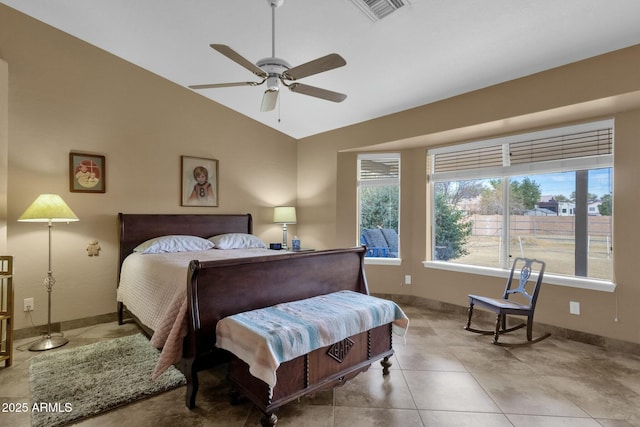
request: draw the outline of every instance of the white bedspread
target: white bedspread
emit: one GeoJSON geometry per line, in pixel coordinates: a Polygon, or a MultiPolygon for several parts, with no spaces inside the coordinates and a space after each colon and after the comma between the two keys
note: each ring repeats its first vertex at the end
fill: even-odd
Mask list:
{"type": "Polygon", "coordinates": [[[188,266],[191,260],[203,261],[275,255],[280,252],[266,249],[247,249],[217,250],[154,254],[146,254],[134,253],[128,256],[123,263],[117,295],[117,301],[124,303],[129,311],[136,315],[139,320],[154,331],[151,342],[156,348],[163,349],[152,378],[155,378],[181,359],[183,338],[186,334],[187,294],[187,286],[188,266]]]}

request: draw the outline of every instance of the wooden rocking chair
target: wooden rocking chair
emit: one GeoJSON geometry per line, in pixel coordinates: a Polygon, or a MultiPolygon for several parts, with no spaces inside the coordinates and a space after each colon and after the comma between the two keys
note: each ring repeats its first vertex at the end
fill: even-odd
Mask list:
{"type": "Polygon", "coordinates": [[[545,266],[543,261],[519,257],[514,260],[502,298],[498,299],[475,295],[469,295],[468,321],[464,329],[473,332],[485,335],[494,335],[493,344],[508,347],[527,345],[541,341],[552,335],[548,333],[535,339],[532,338],[532,327],[535,308],[543,277],[545,266]],[[471,322],[473,311],[475,305],[497,313],[495,330],[482,330],[471,328],[471,322]],[[500,335],[520,329],[527,326],[527,341],[516,343],[508,343],[498,342],[500,335]],[[507,315],[527,316],[527,322],[507,328],[507,315]],[[514,273],[519,268],[518,288],[512,289],[512,283],[514,279],[514,273]],[[537,270],[537,277],[535,277],[534,265],[537,270]],[[511,301],[510,297],[517,297],[511,301]]]}

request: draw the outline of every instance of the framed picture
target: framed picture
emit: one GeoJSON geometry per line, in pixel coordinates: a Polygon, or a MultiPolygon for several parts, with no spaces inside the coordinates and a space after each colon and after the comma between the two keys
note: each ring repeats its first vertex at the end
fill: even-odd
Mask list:
{"type": "Polygon", "coordinates": [[[102,193],[106,193],[106,169],[105,156],[72,152],[69,155],[69,172],[70,192],[102,193]]]}
{"type": "Polygon", "coordinates": [[[181,156],[181,206],[201,206],[218,207],[218,161],[214,159],[209,159],[185,156],[181,156]]]}

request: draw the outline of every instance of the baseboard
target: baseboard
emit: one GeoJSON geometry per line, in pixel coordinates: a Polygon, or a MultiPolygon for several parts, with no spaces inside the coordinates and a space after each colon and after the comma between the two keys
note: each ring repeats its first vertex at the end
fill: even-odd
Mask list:
{"type": "MultiPolygon", "coordinates": [[[[640,355],[640,344],[614,339],[593,334],[550,325],[534,321],[534,334],[539,335],[546,333],[550,333],[554,336],[560,337],[575,341],[600,347],[609,351],[617,351],[636,355],[640,355]]],[[[420,307],[451,314],[459,314],[461,317],[461,328],[466,321],[467,311],[467,307],[457,305],[410,295],[380,294],[375,295],[394,301],[401,305],[405,304],[420,307]]],[[[474,310],[474,317],[484,321],[495,322],[495,314],[479,310],[474,310]]]]}
{"type": "MultiPolygon", "coordinates": [[[[117,317],[116,312],[61,322],[51,323],[51,332],[57,332],[81,328],[109,322],[116,321],[117,317]]],[[[13,331],[13,339],[16,340],[40,336],[47,332],[47,324],[38,326],[19,329],[13,331]]]]}

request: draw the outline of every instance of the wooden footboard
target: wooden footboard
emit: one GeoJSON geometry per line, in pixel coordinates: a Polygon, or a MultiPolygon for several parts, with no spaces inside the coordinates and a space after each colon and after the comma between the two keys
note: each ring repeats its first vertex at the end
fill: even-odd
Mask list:
{"type": "Polygon", "coordinates": [[[364,247],[298,253],[285,252],[280,255],[242,259],[204,262],[192,261],[189,268],[188,287],[188,330],[183,349],[183,359],[179,367],[185,374],[188,380],[187,407],[193,408],[198,387],[197,372],[207,366],[217,364],[232,357],[229,353],[215,347],[215,330],[217,322],[224,317],[243,312],[339,291],[348,290],[368,294],[368,289],[364,272],[364,247]]]}

